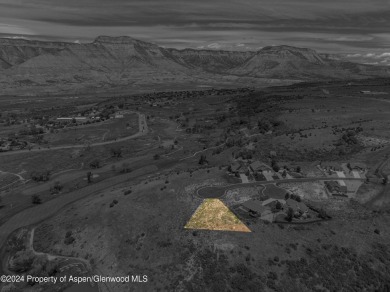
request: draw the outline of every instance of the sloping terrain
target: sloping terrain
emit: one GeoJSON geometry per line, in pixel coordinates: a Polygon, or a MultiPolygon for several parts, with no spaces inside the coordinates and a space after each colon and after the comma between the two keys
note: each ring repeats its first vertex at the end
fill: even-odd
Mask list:
{"type": "Polygon", "coordinates": [[[193,87],[200,85],[236,84],[258,86],[265,82],[274,82],[280,80],[291,80],[295,81],[325,79],[364,78],[374,76],[389,77],[389,68],[349,63],[322,55],[310,49],[281,46],[266,47],[256,52],[237,52],[187,49],[183,50],[166,49],[151,43],[141,41],[128,37],[114,37],[100,36],[91,43],[79,44],[74,43],[31,41],[27,40],[0,39],[0,88],[5,92],[11,93],[22,88],[29,88],[31,92],[39,93],[39,89],[49,89],[64,90],[75,88],[82,90],[101,87],[109,88],[118,86],[137,87],[160,85],[188,84],[193,87]]]}

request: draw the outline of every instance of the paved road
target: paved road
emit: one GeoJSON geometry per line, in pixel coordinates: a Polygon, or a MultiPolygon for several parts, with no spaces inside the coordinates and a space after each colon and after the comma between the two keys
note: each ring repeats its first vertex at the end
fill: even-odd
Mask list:
{"type": "MultiPolygon", "coordinates": [[[[202,198],[219,198],[225,195],[227,190],[233,189],[239,187],[249,187],[269,184],[292,183],[308,182],[317,181],[327,181],[338,180],[338,178],[320,177],[314,177],[310,178],[303,178],[287,179],[271,181],[260,181],[248,183],[241,183],[233,184],[222,186],[207,186],[201,187],[195,191],[197,195],[202,198]]],[[[360,178],[343,178],[343,180],[364,181],[364,179],[360,178]]]]}
{"type": "MultiPolygon", "coordinates": [[[[135,134],[125,137],[114,140],[102,142],[92,143],[87,146],[89,146],[93,147],[94,146],[100,146],[112,144],[120,142],[125,141],[146,135],[149,131],[146,121],[146,119],[145,115],[137,112],[136,114],[138,114],[139,118],[139,131],[135,134]]],[[[45,148],[26,150],[20,150],[4,152],[0,152],[0,156],[17,155],[15,154],[27,153],[47,151],[55,150],[70,149],[80,148],[84,148],[88,145],[83,144],[80,144],[76,145],[68,145],[45,148]]]]}

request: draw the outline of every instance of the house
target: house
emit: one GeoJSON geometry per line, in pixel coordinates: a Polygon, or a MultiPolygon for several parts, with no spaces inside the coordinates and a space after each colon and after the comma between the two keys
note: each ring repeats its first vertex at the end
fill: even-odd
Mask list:
{"type": "Polygon", "coordinates": [[[301,213],[305,213],[309,211],[309,208],[303,202],[299,202],[295,200],[291,199],[287,199],[285,207],[288,208],[292,208],[295,214],[297,212],[301,213]]]}
{"type": "Polygon", "coordinates": [[[274,215],[274,222],[286,222],[286,214],[283,212],[279,212],[275,214],[274,215]]]}
{"type": "Polygon", "coordinates": [[[342,185],[337,181],[325,181],[326,190],[332,195],[335,196],[345,196],[347,192],[347,187],[346,185],[342,185]]]}
{"type": "Polygon", "coordinates": [[[278,203],[276,202],[280,202],[283,205],[287,204],[286,203],[286,201],[282,199],[281,199],[270,198],[262,202],[262,205],[265,206],[271,207],[272,205],[278,203]]]}
{"type": "Polygon", "coordinates": [[[260,220],[261,219],[265,221],[267,221],[271,223],[275,221],[275,214],[269,209],[265,211],[261,214],[260,220]]]}
{"type": "Polygon", "coordinates": [[[333,162],[321,162],[320,165],[321,168],[326,171],[342,171],[342,170],[341,166],[337,163],[333,162]]]}
{"type": "Polygon", "coordinates": [[[245,167],[240,164],[240,163],[236,161],[234,162],[229,166],[229,170],[230,172],[238,175],[240,173],[244,173],[245,171],[245,167]]]}
{"type": "Polygon", "coordinates": [[[120,119],[124,118],[124,115],[122,114],[116,114],[115,117],[115,119],[120,119]]]}
{"type": "Polygon", "coordinates": [[[351,170],[355,170],[362,171],[362,172],[366,170],[367,168],[367,166],[366,165],[362,163],[357,162],[355,163],[350,163],[350,165],[349,165],[351,170]]]}
{"type": "Polygon", "coordinates": [[[265,170],[264,164],[259,161],[254,161],[254,162],[249,165],[251,166],[249,166],[252,171],[256,173],[257,172],[261,172],[264,168],[265,170]]]}
{"type": "Polygon", "coordinates": [[[242,204],[242,207],[249,212],[250,215],[254,217],[258,217],[262,216],[263,213],[267,211],[271,211],[267,207],[263,206],[261,202],[256,200],[255,200],[252,199],[247,201],[242,204]]]}

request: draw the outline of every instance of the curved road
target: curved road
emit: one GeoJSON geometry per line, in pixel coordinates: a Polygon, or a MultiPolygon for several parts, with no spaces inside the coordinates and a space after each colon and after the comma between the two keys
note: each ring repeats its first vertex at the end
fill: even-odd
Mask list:
{"type": "MultiPolygon", "coordinates": [[[[341,180],[338,178],[313,177],[311,178],[305,178],[287,179],[272,181],[260,181],[249,183],[241,183],[233,184],[222,186],[204,186],[197,189],[196,192],[197,195],[202,198],[219,198],[225,195],[227,191],[239,187],[248,187],[260,185],[274,184],[285,183],[294,183],[305,182],[320,181],[324,181],[341,180]]],[[[342,180],[363,181],[365,179],[360,178],[342,178],[342,180]]]]}
{"type": "MultiPolygon", "coordinates": [[[[147,134],[148,132],[148,128],[145,115],[137,112],[135,113],[138,114],[139,118],[139,130],[137,133],[130,136],[125,137],[114,140],[102,142],[92,143],[88,145],[89,146],[93,147],[94,146],[100,146],[112,144],[136,138],[147,134]]],[[[1,151],[0,156],[4,156],[13,155],[24,153],[38,152],[56,150],[68,149],[79,148],[83,148],[87,146],[87,145],[83,144],[80,144],[76,145],[70,145],[45,148],[26,150],[18,150],[14,151],[2,152],[1,151]]]]}
{"type": "Polygon", "coordinates": [[[156,167],[150,166],[145,166],[130,173],[120,175],[92,184],[88,186],[63,195],[39,205],[35,205],[16,214],[9,218],[5,223],[0,226],[0,248],[4,245],[9,235],[14,231],[22,227],[40,223],[48,218],[57,214],[62,208],[88,196],[125,182],[134,180],[140,176],[142,176],[156,172],[156,167]]]}

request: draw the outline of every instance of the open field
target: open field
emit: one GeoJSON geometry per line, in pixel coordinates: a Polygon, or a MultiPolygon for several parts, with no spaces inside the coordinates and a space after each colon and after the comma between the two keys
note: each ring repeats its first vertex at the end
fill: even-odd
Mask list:
{"type": "Polygon", "coordinates": [[[251,232],[220,200],[216,199],[205,199],[192,216],[191,218],[183,228],[189,229],[193,229],[229,231],[242,232],[251,232]]]}
{"type": "Polygon", "coordinates": [[[138,132],[139,128],[138,121],[138,116],[135,114],[128,114],[120,119],[114,119],[104,122],[95,124],[72,127],[61,130],[57,133],[47,134],[43,137],[48,141],[48,145],[54,146],[78,144],[87,144],[114,140],[132,135],[138,132]]]}
{"type": "MultiPolygon", "coordinates": [[[[380,291],[382,283],[386,283],[390,258],[388,223],[390,218],[385,206],[389,203],[388,189],[382,179],[390,168],[386,157],[390,154],[390,145],[382,142],[389,138],[390,103],[359,94],[360,87],[323,83],[254,90],[152,93],[145,95],[92,100],[76,106],[78,110],[93,109],[99,111],[123,108],[145,115],[148,131],[129,140],[118,140],[108,144],[82,145],[87,141],[99,142],[116,137],[127,137],[130,131],[139,131],[136,116],[127,119],[116,119],[46,135],[52,146],[83,145],[77,148],[17,151],[0,154],[0,170],[22,176],[26,183],[1,193],[3,206],[0,210],[0,238],[3,243],[10,233],[32,223],[36,229],[33,246],[37,251],[67,257],[77,257],[88,261],[96,274],[146,274],[151,280],[142,287],[142,291],[292,291],[313,291],[322,283],[330,291],[355,290],[376,288],[380,291]],[[310,224],[268,224],[239,209],[248,199],[283,198],[287,190],[325,211],[332,219],[310,224]],[[351,191],[350,198],[336,199],[326,193],[323,181],[335,179],[335,174],[324,173],[317,166],[325,160],[343,166],[347,176],[344,180],[351,191]],[[352,178],[345,165],[357,162],[367,165],[366,178],[352,178]],[[263,165],[259,171],[273,169],[273,181],[264,180],[248,167],[257,160],[263,165]],[[31,181],[38,164],[40,171],[50,170],[50,180],[39,182],[31,181]],[[32,204],[32,195],[40,196],[41,204],[32,204]],[[248,176],[250,183],[241,184],[240,175],[248,176]],[[51,193],[57,181],[61,186],[59,193],[51,193]],[[235,163],[241,167],[236,173],[228,167],[235,163]],[[327,87],[330,94],[322,94],[321,87],[327,87]],[[87,172],[91,172],[92,182],[87,181],[87,172]],[[281,177],[285,166],[288,177],[281,177]],[[74,240],[69,241],[68,231],[74,240]],[[224,232],[220,229],[240,232],[224,232]],[[343,281],[331,281],[337,277],[343,281]]],[[[126,284],[117,283],[99,287],[103,291],[128,291],[135,288],[126,284]]],[[[12,179],[8,175],[3,182],[12,179]]]]}

